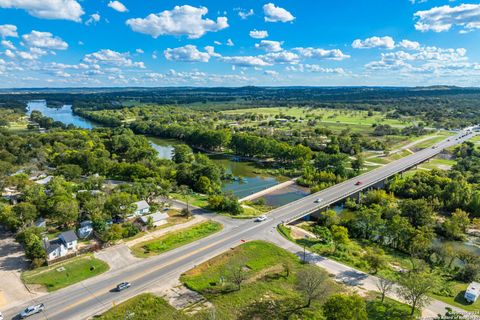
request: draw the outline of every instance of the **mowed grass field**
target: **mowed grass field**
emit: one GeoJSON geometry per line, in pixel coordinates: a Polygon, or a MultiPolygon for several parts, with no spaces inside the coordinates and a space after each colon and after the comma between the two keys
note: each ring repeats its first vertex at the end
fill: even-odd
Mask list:
{"type": "Polygon", "coordinates": [[[322,117],[321,122],[330,123],[338,123],[359,125],[366,126],[370,126],[373,124],[387,124],[398,127],[404,127],[412,124],[413,119],[408,119],[405,121],[397,119],[387,119],[385,114],[378,112],[373,112],[373,116],[368,116],[368,111],[339,109],[311,108],[292,107],[292,108],[283,107],[277,108],[258,108],[242,109],[223,111],[226,114],[243,114],[248,113],[257,114],[261,114],[273,117],[277,115],[280,116],[292,116],[298,118],[309,119],[309,118],[313,119],[318,116],[322,117]]]}
{"type": "Polygon", "coordinates": [[[208,236],[221,230],[223,226],[219,223],[211,221],[207,221],[191,227],[172,232],[158,238],[137,244],[131,248],[133,255],[140,258],[145,258],[163,253],[164,252],[171,250],[208,236]]]}
{"type": "Polygon", "coordinates": [[[109,268],[108,264],[98,259],[94,258],[92,254],[86,254],[88,255],[79,256],[51,266],[38,268],[34,270],[23,272],[21,277],[25,284],[36,284],[44,286],[49,292],[57,290],[100,274],[106,272],[109,268]]]}

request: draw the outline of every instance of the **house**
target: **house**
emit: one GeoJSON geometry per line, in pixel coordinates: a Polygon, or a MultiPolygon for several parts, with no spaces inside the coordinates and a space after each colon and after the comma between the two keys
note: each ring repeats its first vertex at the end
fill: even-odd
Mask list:
{"type": "Polygon", "coordinates": [[[169,217],[167,213],[156,212],[156,213],[151,214],[142,216],[138,219],[143,223],[141,224],[147,225],[149,219],[151,218],[152,220],[153,226],[157,227],[166,223],[167,223],[168,216],[169,217]]]}
{"type": "Polygon", "coordinates": [[[480,295],[480,283],[476,282],[471,282],[468,287],[465,293],[464,297],[467,302],[473,303],[477,300],[480,295]]]}
{"type": "Polygon", "coordinates": [[[129,216],[129,218],[133,217],[137,217],[146,214],[148,214],[150,210],[150,206],[149,205],[145,200],[142,200],[134,203],[133,204],[136,208],[132,215],[129,216]]]}
{"type": "Polygon", "coordinates": [[[52,240],[48,240],[48,238],[44,238],[44,247],[46,251],[47,256],[47,260],[53,260],[65,256],[69,253],[76,252],[77,248],[77,241],[78,239],[74,231],[69,230],[60,234],[58,238],[52,240]]]}
{"type": "Polygon", "coordinates": [[[92,221],[88,220],[87,220],[80,223],[80,226],[77,231],[77,234],[79,238],[83,239],[87,238],[92,234],[93,230],[93,225],[92,221]]]}

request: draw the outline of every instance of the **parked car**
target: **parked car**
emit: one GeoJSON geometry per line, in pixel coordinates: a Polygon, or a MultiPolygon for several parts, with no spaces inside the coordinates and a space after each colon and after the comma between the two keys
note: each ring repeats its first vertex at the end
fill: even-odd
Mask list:
{"type": "Polygon", "coordinates": [[[321,203],[323,200],[324,199],[318,198],[313,202],[317,203],[321,203]]]}
{"type": "Polygon", "coordinates": [[[116,287],[116,291],[118,291],[119,292],[124,290],[130,288],[131,284],[128,282],[123,282],[119,284],[116,287]]]}
{"type": "Polygon", "coordinates": [[[360,181],[358,181],[354,184],[357,186],[362,185],[362,182],[360,181]]]}
{"type": "Polygon", "coordinates": [[[45,308],[45,307],[43,303],[35,305],[31,306],[30,306],[23,310],[19,315],[20,319],[23,319],[38,313],[43,311],[45,308]]]}
{"type": "Polygon", "coordinates": [[[4,318],[1,312],[0,313],[0,320],[4,320],[4,318]]]}
{"type": "Polygon", "coordinates": [[[263,215],[260,216],[255,219],[255,222],[262,222],[266,220],[267,218],[267,216],[263,215]]]}

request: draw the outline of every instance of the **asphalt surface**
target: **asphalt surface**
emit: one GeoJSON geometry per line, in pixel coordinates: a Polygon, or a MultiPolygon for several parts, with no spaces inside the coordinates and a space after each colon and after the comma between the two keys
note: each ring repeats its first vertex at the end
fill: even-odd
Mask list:
{"type": "MultiPolygon", "coordinates": [[[[209,259],[246,241],[258,239],[269,240],[275,231],[276,226],[280,223],[294,220],[334,203],[344,198],[355,194],[395,174],[406,170],[440,153],[443,149],[462,142],[472,136],[458,138],[460,134],[436,144],[436,148],[426,149],[380,168],[278,208],[269,212],[267,221],[257,223],[250,220],[232,220],[200,210],[197,213],[209,216],[224,223],[224,230],[208,237],[155,257],[145,259],[122,269],[114,270],[38,298],[26,303],[23,307],[38,303],[45,303],[45,311],[29,318],[58,320],[71,319],[85,319],[104,312],[113,306],[144,291],[148,288],[158,285],[164,285],[178,278],[180,274],[209,259]],[[132,282],[132,287],[122,292],[116,292],[112,290],[117,284],[126,281],[132,282]],[[314,202],[318,197],[322,199],[321,203],[314,202]],[[356,185],[356,181],[361,181],[361,185],[356,185]]],[[[15,319],[22,307],[3,311],[5,319],[15,319]]]]}

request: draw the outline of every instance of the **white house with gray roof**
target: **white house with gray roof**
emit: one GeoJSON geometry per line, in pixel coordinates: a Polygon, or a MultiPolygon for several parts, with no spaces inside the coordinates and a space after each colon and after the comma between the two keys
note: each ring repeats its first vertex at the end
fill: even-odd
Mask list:
{"type": "Polygon", "coordinates": [[[136,209],[135,210],[132,214],[128,216],[128,218],[132,218],[141,216],[149,213],[150,211],[150,207],[148,203],[144,200],[143,200],[133,203],[133,205],[136,209]]]}
{"type": "Polygon", "coordinates": [[[76,252],[77,248],[77,242],[78,238],[74,231],[70,230],[60,234],[58,238],[52,240],[44,239],[44,246],[47,256],[47,260],[54,260],[59,258],[65,256],[70,253],[76,252]]]}

